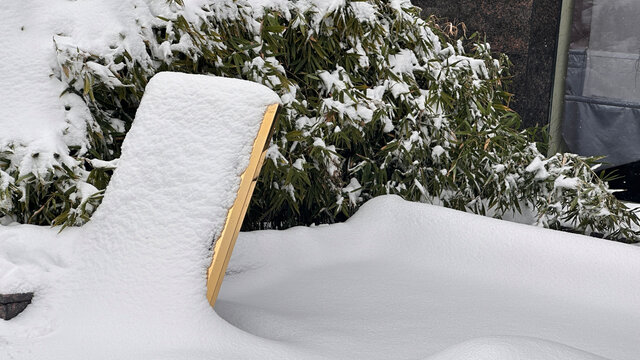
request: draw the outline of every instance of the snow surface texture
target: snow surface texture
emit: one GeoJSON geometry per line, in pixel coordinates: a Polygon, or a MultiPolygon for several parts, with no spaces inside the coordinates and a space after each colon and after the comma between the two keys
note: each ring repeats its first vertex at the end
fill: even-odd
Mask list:
{"type": "Polygon", "coordinates": [[[178,348],[216,350],[221,355],[233,347],[233,336],[240,331],[217,319],[206,298],[206,271],[211,259],[211,242],[222,230],[227,212],[234,202],[242,173],[247,166],[253,143],[267,106],[279,102],[277,95],[262,85],[240,80],[161,72],[150,81],[137,114],[135,122],[125,141],[119,166],[106,192],[104,201],[90,223],[81,228],[68,229],[58,235],[58,230],[22,225],[0,227],[0,293],[35,292],[33,303],[17,318],[0,324],[0,358],[21,359],[153,359],[155,350],[166,356],[178,348]],[[213,342],[211,336],[222,340],[213,342]]]}
{"type": "MultiPolygon", "coordinates": [[[[153,274],[123,273],[124,281],[108,281],[109,301],[88,309],[71,298],[73,328],[62,327],[65,317],[51,318],[53,291],[38,297],[25,312],[9,322],[0,323],[0,349],[6,348],[18,359],[391,359],[468,360],[559,360],[636,359],[640,349],[640,289],[636,286],[640,272],[640,248],[487,218],[430,205],[406,202],[392,195],[371,200],[347,223],[309,228],[241,233],[216,307],[217,315],[206,305],[204,282],[194,283],[196,269],[188,256],[206,256],[205,251],[190,251],[185,241],[158,242],[164,252],[179,257],[149,264],[149,272],[161,271],[162,281],[153,274]],[[191,278],[167,272],[168,262],[182,263],[178,267],[195,275],[191,278]],[[190,284],[173,284],[187,290],[179,294],[162,293],[175,279],[190,284]],[[150,279],[152,286],[132,278],[135,274],[150,279]],[[127,304],[136,304],[135,313],[126,309],[127,304]]],[[[37,289],[44,289],[44,282],[60,284],[70,271],[62,259],[72,257],[53,250],[70,246],[45,248],[49,244],[21,241],[0,246],[2,262],[14,261],[12,274],[41,275],[37,289]]],[[[205,221],[197,217],[167,215],[167,221],[188,239],[193,223],[205,221]]],[[[119,235],[111,237],[99,251],[106,257],[121,256],[119,235]]],[[[20,226],[15,233],[37,237],[48,233],[41,228],[20,226]]],[[[76,284],[96,291],[100,284],[76,284]]],[[[154,234],[163,236],[164,228],[156,224],[154,234]]],[[[94,219],[77,233],[96,223],[94,219]]],[[[93,263],[100,267],[104,258],[93,263]]]]}
{"type": "Polygon", "coordinates": [[[461,360],[510,359],[602,359],[594,354],[612,359],[637,359],[640,352],[640,288],[636,285],[640,277],[640,248],[477,216],[435,206],[406,202],[394,195],[372,199],[351,219],[343,224],[276,231],[241,233],[229,268],[233,275],[225,279],[215,310],[228,322],[252,334],[303,349],[309,353],[335,359],[456,359],[461,360]]]}

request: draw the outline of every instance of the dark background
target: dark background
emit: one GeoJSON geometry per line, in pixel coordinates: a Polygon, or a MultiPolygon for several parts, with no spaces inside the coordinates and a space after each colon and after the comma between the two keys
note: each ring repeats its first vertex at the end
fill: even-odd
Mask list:
{"type": "Polygon", "coordinates": [[[462,22],[466,25],[469,35],[476,31],[485,36],[493,51],[507,53],[514,65],[512,69],[513,81],[509,89],[515,95],[511,107],[522,116],[524,127],[548,125],[550,102],[554,72],[557,40],[561,9],[561,0],[412,0],[413,4],[423,9],[422,15],[426,17],[433,14],[442,20],[438,22],[450,21],[455,24],[462,22]]]}

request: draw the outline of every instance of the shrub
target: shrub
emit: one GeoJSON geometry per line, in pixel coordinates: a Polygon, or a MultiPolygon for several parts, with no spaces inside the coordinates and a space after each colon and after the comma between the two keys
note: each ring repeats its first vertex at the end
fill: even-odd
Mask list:
{"type": "Polygon", "coordinates": [[[9,147],[0,156],[0,211],[22,222],[74,225],[87,220],[100,199],[100,191],[88,197],[78,196],[78,179],[104,190],[114,165],[109,161],[117,158],[124,131],[129,127],[147,81],[157,71],[169,70],[242,78],[266,84],[281,96],[284,108],[245,222],[245,229],[282,228],[301,224],[330,223],[348,218],[365,200],[381,194],[398,194],[408,200],[441,203],[448,207],[498,217],[511,217],[515,211],[530,210],[537,225],[589,234],[595,231],[608,238],[638,241],[638,217],[612,196],[607,185],[593,171],[597,159],[568,154],[543,157],[529,132],[519,130],[519,116],[508,107],[511,96],[504,87],[509,78],[509,60],[503,55],[492,56],[489,45],[474,38],[452,40],[434,25],[418,17],[419,10],[405,0],[381,0],[332,2],[274,1],[265,7],[255,7],[247,0],[219,0],[194,10],[175,0],[155,23],[141,25],[140,32],[148,49],[144,58],[134,58],[123,46],[98,56],[70,46],[58,46],[59,78],[68,84],[68,92],[80,96],[91,110],[90,149],[86,155],[75,155],[76,163],[55,165],[46,176],[22,176],[9,147]]]}

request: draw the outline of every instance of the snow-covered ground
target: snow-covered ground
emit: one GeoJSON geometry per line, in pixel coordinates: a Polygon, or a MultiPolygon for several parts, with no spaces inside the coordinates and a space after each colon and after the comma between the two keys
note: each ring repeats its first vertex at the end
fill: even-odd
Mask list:
{"type": "Polygon", "coordinates": [[[241,234],[231,265],[231,275],[226,278],[215,310],[228,322],[249,333],[331,358],[389,359],[423,359],[452,347],[437,359],[592,359],[573,350],[529,339],[534,338],[563,344],[611,359],[637,359],[640,352],[640,289],[636,284],[640,277],[640,249],[631,246],[491,219],[434,206],[406,202],[396,197],[389,196],[371,200],[346,224],[241,234]]]}
{"type": "MultiPolygon", "coordinates": [[[[41,320],[34,316],[56,310],[45,306],[47,299],[37,298],[25,312],[9,322],[0,323],[0,349],[5,348],[18,359],[58,358],[179,359],[446,359],[467,360],[636,359],[640,351],[640,288],[636,286],[640,273],[640,251],[637,247],[487,218],[430,205],[406,202],[392,195],[371,200],[353,218],[343,224],[276,231],[241,233],[215,312],[206,307],[204,276],[200,286],[201,306],[193,308],[193,293],[165,299],[149,294],[149,307],[158,313],[152,321],[145,310],[121,324],[108,324],[123,333],[103,333],[99,339],[86,339],[103,325],[86,323],[88,334],[74,333],[60,336],[53,322],[46,335],[15,332],[41,320]],[[40,343],[44,344],[45,358],[22,352],[40,343]],[[175,314],[187,314],[186,321],[176,322],[175,314]],[[51,348],[51,340],[65,344],[51,348]],[[148,337],[137,333],[146,328],[148,337]]],[[[119,318],[118,312],[127,311],[116,304],[95,310],[97,319],[119,318]]],[[[122,282],[121,296],[139,293],[122,282]]],[[[178,243],[172,253],[182,253],[178,243]]]]}

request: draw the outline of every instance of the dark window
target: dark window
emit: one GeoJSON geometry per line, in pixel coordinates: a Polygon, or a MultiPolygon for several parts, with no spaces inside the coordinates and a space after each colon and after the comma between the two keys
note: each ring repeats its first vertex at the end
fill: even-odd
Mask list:
{"type": "Polygon", "coordinates": [[[571,31],[562,128],[563,138],[570,152],[591,156],[605,155],[603,168],[619,173],[623,178],[612,183],[612,187],[624,188],[629,191],[617,194],[621,198],[640,202],[640,116],[640,0],[575,0],[571,31]]]}

